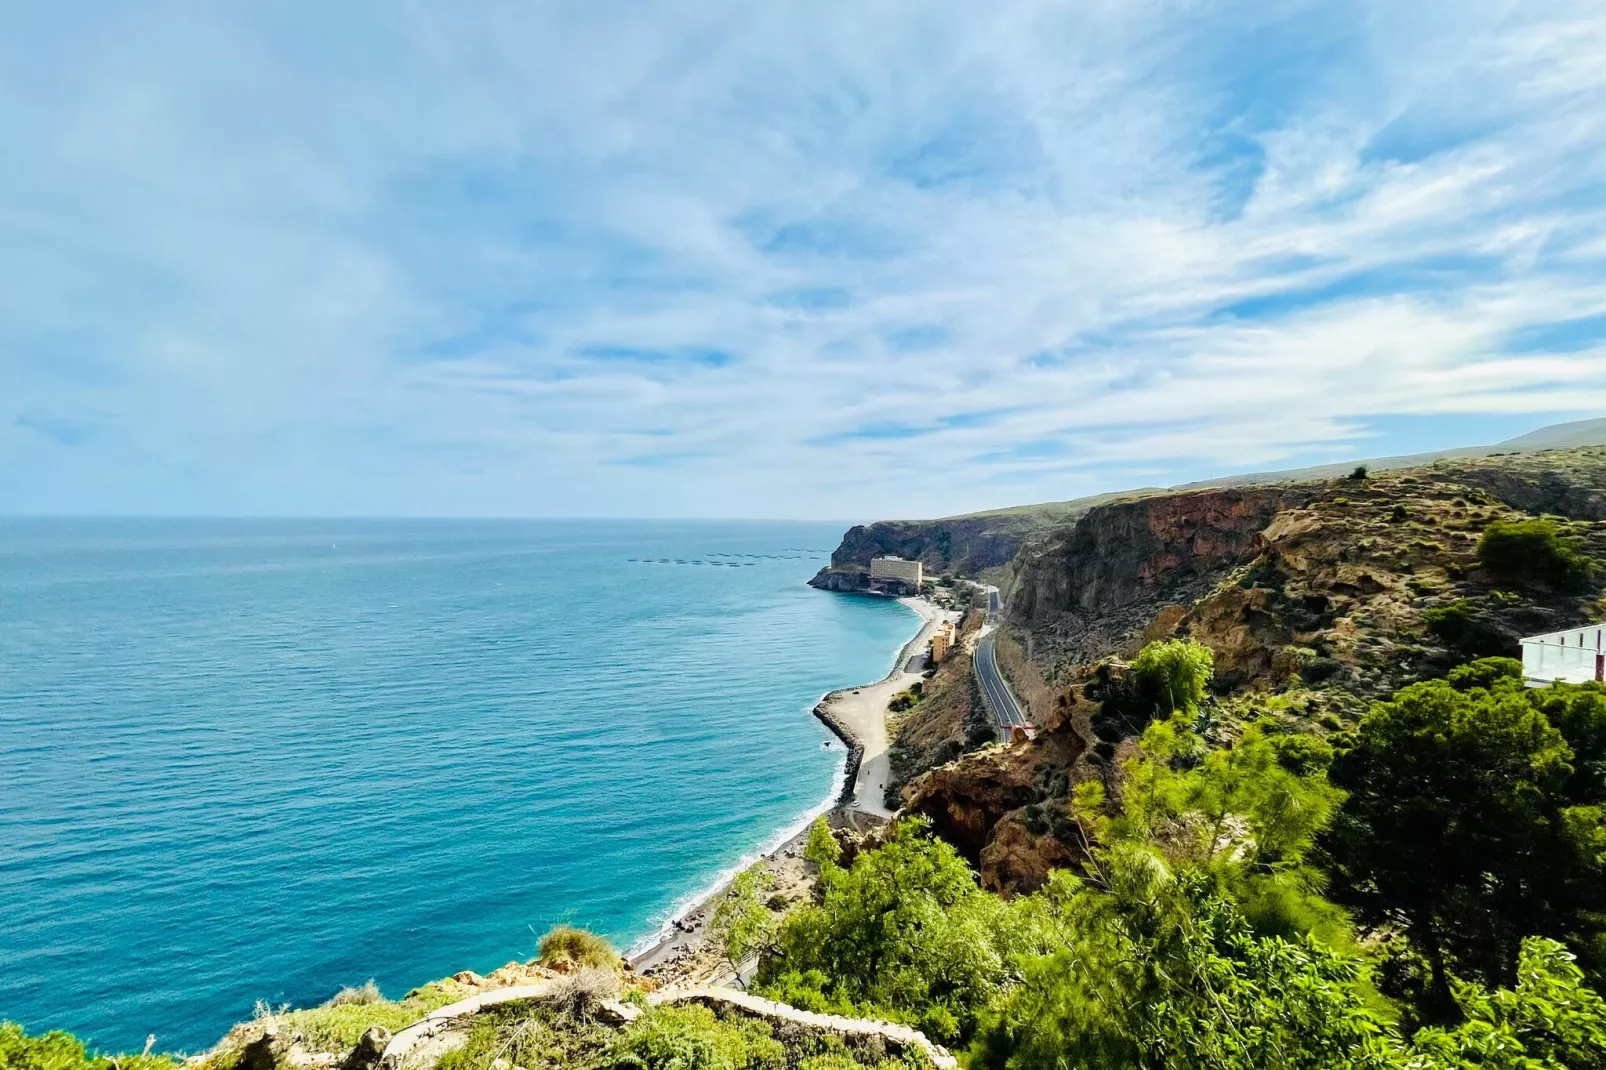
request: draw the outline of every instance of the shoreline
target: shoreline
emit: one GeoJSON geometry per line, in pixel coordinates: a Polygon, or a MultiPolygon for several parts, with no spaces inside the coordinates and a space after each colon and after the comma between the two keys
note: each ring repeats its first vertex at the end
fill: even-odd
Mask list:
{"type": "MultiPolygon", "coordinates": [[[[778,866],[801,861],[802,847],[810,826],[822,815],[834,824],[853,822],[852,815],[864,814],[883,821],[891,814],[884,807],[864,808],[856,797],[867,751],[856,730],[865,731],[865,724],[855,724],[831,711],[833,700],[902,684],[897,690],[907,686],[904,677],[919,679],[921,675],[905,673],[904,668],[945,615],[933,604],[921,597],[905,597],[897,600],[922,619],[919,631],[900,647],[887,674],[876,682],[827,691],[814,705],[811,712],[849,749],[825,799],[795,822],[782,829],[768,847],[741,860],[718,875],[715,880],[677,905],[657,930],[631,944],[624,957],[634,971],[644,974],[656,973],[697,957],[709,944],[708,930],[713,906],[738,874],[760,862],[778,866]]],[[[885,705],[895,691],[889,690],[880,703],[881,748],[875,756],[885,760],[885,705]]]]}
{"type": "Polygon", "coordinates": [[[947,613],[922,597],[905,597],[897,600],[922,618],[920,631],[901,648],[889,672],[877,682],[829,691],[815,707],[814,714],[849,746],[850,758],[838,804],[848,810],[887,819],[892,814],[883,801],[889,771],[887,754],[890,742],[885,721],[891,698],[923,678],[921,671],[908,672],[908,661],[918,654],[947,613]]]}

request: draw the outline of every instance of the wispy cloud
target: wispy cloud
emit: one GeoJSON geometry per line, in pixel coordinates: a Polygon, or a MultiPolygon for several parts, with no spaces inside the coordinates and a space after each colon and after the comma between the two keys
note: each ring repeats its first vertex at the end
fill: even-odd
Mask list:
{"type": "Polygon", "coordinates": [[[586,9],[516,2],[341,4],[337,13],[174,3],[119,8],[32,4],[0,14],[0,128],[16,166],[0,178],[0,503],[21,511],[916,515],[1194,478],[1213,472],[1429,446],[1423,435],[1502,437],[1520,423],[1606,413],[1606,12],[1586,1],[1121,3],[955,2],[592,5],[586,9]]]}

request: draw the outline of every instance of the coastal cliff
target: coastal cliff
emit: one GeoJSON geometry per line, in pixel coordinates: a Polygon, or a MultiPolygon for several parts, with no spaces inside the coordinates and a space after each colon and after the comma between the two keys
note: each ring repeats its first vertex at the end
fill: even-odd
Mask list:
{"type": "MultiPolygon", "coordinates": [[[[976,1008],[1010,1008],[1059,982],[1038,958],[1006,958],[1044,918],[1058,919],[1055,937],[1128,908],[1120,887],[1143,890],[1135,908],[1147,912],[1153,880],[1231,851],[1232,867],[1210,871],[1211,910],[1266,907],[1263,883],[1235,894],[1239,856],[1263,850],[1264,871],[1289,860],[1262,829],[1308,845],[1358,790],[1349,755],[1390,756],[1366,735],[1401,725],[1432,759],[1359,785],[1388,816],[1411,790],[1429,813],[1460,806],[1462,826],[1481,826],[1471,845],[1470,886],[1481,895],[1495,854],[1539,846],[1572,868],[1550,870],[1582,891],[1557,930],[1588,953],[1606,946],[1600,935],[1600,816],[1606,809],[1606,696],[1597,683],[1529,690],[1509,656],[1518,638],[1606,617],[1606,447],[1472,459],[1366,476],[1186,491],[1104,503],[1018,549],[997,657],[1037,726],[1034,738],[992,744],[966,650],[986,614],[971,609],[953,650],[895,718],[890,804],[921,821],[809,829],[730,882],[647,954],[625,962],[600,938],[561,926],[541,940],[540,957],[480,976],[469,970],[386,1001],[371,982],[304,1010],[264,1007],[203,1056],[90,1056],[64,1033],[29,1037],[0,1022],[0,1049],[47,1051],[57,1070],[507,1069],[665,1070],[680,1066],[798,1066],[808,1070],[958,1067],[942,1043],[1000,1043],[976,1008]],[[1193,697],[1164,709],[1144,690],[1144,645],[1169,639],[1199,666],[1193,697]],[[977,945],[993,956],[998,979],[949,1010],[947,980],[978,960],[977,945]],[[1057,870],[1097,877],[1036,896],[1057,870]],[[1103,875],[1125,859],[1139,862],[1112,895],[1103,875]],[[1486,817],[1493,802],[1497,818],[1540,816],[1517,833],[1486,817]],[[1426,791],[1441,752],[1460,763],[1426,791]],[[749,1050],[739,1063],[682,1053],[749,1050]],[[734,982],[747,969],[751,993],[706,986],[734,982]],[[1515,539],[1514,551],[1491,553],[1491,535],[1515,539]]],[[[1288,913],[1314,953],[1331,918],[1345,954],[1368,955],[1377,985],[1354,996],[1424,1007],[1421,968],[1383,945],[1414,937],[1398,900],[1361,915],[1380,888],[1312,853],[1311,887],[1272,886],[1275,909],[1292,887],[1299,913],[1288,913]],[[1386,992],[1391,968],[1418,972],[1386,992]]],[[[815,713],[850,745],[849,784],[862,753],[849,727],[824,704],[815,713]]],[[[1429,849],[1389,851],[1388,865],[1441,857],[1429,849]]],[[[1123,935],[1155,920],[1151,912],[1118,917],[1123,935]]],[[[1560,942],[1566,984],[1586,976],[1560,942]]],[[[1532,853],[1517,853],[1514,873],[1542,872],[1532,853]]],[[[1155,1001],[1153,1022],[1175,1022],[1175,1003],[1155,1001]]],[[[1027,1002],[1014,1029],[1039,1021],[1041,1002],[1027,1002]]],[[[1231,946],[1259,938],[1246,912],[1231,946]]],[[[1146,965],[1168,952],[1159,943],[1128,958],[1146,965]]],[[[1606,976],[1606,955],[1596,954],[1589,977],[1606,976]]],[[[1296,947],[1272,929],[1276,953],[1296,947]]],[[[1465,925],[1474,940],[1495,927],[1465,925]]],[[[48,1065],[30,1055],[8,1065],[48,1065]]]]}
{"type": "Polygon", "coordinates": [[[819,589],[842,591],[865,590],[868,580],[855,581],[852,577],[865,575],[872,557],[894,556],[921,561],[928,572],[968,578],[984,578],[982,574],[1009,568],[1032,539],[1075,521],[1100,504],[1161,492],[1148,488],[1114,494],[1103,494],[1062,502],[989,511],[930,520],[882,521],[850,528],[831,557],[831,563],[810,582],[819,589]]]}
{"type": "Polygon", "coordinates": [[[1371,701],[1414,681],[1436,678],[1472,657],[1517,654],[1518,637],[1583,625],[1606,614],[1606,572],[1583,570],[1574,585],[1493,567],[1479,556],[1480,537],[1494,523],[1542,522],[1583,559],[1606,560],[1606,447],[1451,461],[1377,476],[1187,491],[1101,505],[1021,552],[999,649],[1019,651],[1017,686],[1042,730],[1034,742],[978,750],[913,778],[903,792],[906,809],[923,814],[979,867],[985,886],[1005,893],[1028,892],[1081,851],[1082,835],[1064,823],[1064,800],[1075,783],[1112,777],[1115,760],[1145,726],[1105,700],[1120,692],[1129,659],[1146,643],[1177,637],[1200,642],[1214,654],[1217,716],[1232,719],[1267,694],[1283,695],[1283,716],[1318,733],[1352,726],[1371,701]]]}
{"type": "Polygon", "coordinates": [[[1471,642],[1483,653],[1515,654],[1517,637],[1584,623],[1592,600],[1493,572],[1477,558],[1477,540],[1490,523],[1552,516],[1563,538],[1577,541],[1586,554],[1598,556],[1602,550],[1606,447],[1583,449],[1439,463],[1380,476],[1192,492],[1100,507],[1020,561],[1007,623],[1049,679],[1072,680],[1077,666],[1103,658],[1133,654],[1142,643],[1171,636],[1193,637],[1217,651],[1217,689],[1281,690],[1297,676],[1342,676],[1347,684],[1377,694],[1443,670],[1471,642]],[[1474,623],[1479,638],[1437,636],[1429,627],[1435,612],[1451,606],[1474,623]]]}
{"type": "Polygon", "coordinates": [[[928,521],[885,521],[849,528],[831,558],[832,569],[867,569],[873,557],[892,556],[921,561],[929,571],[974,576],[983,570],[1005,564],[1019,551],[1023,537],[1033,528],[1023,517],[985,515],[928,521]]]}
{"type": "Polygon", "coordinates": [[[1058,645],[1092,656],[1113,652],[1127,632],[1144,627],[1162,605],[1192,602],[1257,550],[1259,533],[1294,492],[1280,488],[1231,488],[1178,494],[1107,505],[1095,509],[1020,562],[1008,612],[1010,622],[1030,632],[1055,636],[1058,645]]]}

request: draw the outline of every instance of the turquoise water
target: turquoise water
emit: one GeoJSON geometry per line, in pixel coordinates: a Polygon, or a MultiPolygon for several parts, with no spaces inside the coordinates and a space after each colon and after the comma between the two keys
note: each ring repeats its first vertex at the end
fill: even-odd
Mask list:
{"type": "Polygon", "coordinates": [[[919,620],[896,603],[829,595],[804,586],[839,537],[840,525],[721,523],[0,520],[0,1018],[73,1030],[106,1048],[205,1048],[260,1000],[306,1006],[372,976],[389,995],[468,967],[484,972],[533,953],[538,933],[561,920],[594,927],[624,946],[652,932],[676,906],[826,800],[844,754],[808,712],[824,690],[881,677],[919,620]]]}

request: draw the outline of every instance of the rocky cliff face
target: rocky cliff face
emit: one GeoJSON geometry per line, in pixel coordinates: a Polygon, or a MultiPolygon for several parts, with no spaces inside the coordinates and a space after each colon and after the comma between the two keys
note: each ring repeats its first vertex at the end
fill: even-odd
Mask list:
{"type": "Polygon", "coordinates": [[[983,516],[927,521],[885,521],[850,528],[832,557],[833,569],[867,569],[872,557],[893,556],[922,561],[928,571],[973,576],[985,569],[1004,565],[1015,557],[1030,526],[1026,521],[1010,516],[983,516]]]}
{"type": "Polygon", "coordinates": [[[841,593],[861,593],[869,590],[869,578],[868,571],[828,567],[821,570],[808,581],[809,585],[818,589],[841,593]]]}
{"type": "Polygon", "coordinates": [[[1034,890],[1046,881],[1049,870],[1068,867],[1080,860],[1079,841],[1070,828],[1065,802],[1072,781],[1067,773],[1086,749],[1085,737],[1068,715],[1052,719],[1035,740],[1008,747],[989,747],[931,771],[905,789],[905,810],[930,817],[935,831],[957,848],[979,869],[983,886],[993,891],[1009,893],[1034,890]]]}
{"type": "Polygon", "coordinates": [[[1484,653],[1516,653],[1515,638],[1585,622],[1591,601],[1509,582],[1483,572],[1475,552],[1478,537],[1491,521],[1544,514],[1570,519],[1569,535],[1599,558],[1606,510],[1606,448],[1590,448],[1453,461],[1373,477],[1190,492],[1102,506],[1020,559],[1009,619],[1046,677],[1069,683],[1078,665],[1133,652],[1147,640],[1190,635],[1216,650],[1218,687],[1277,690],[1300,678],[1344,674],[1350,688],[1385,690],[1436,671],[1468,650],[1467,642],[1431,632],[1425,613],[1464,603],[1484,653]]]}
{"type": "Polygon", "coordinates": [[[894,809],[902,805],[902,790],[909,781],[928,770],[956,759],[963,753],[995,741],[996,732],[988,718],[972,671],[971,658],[963,642],[979,628],[981,613],[971,613],[960,631],[961,646],[950,653],[931,679],[925,682],[923,697],[910,711],[889,717],[889,731],[893,739],[889,751],[890,774],[886,790],[885,804],[894,809]]]}
{"type": "Polygon", "coordinates": [[[1115,652],[1132,633],[1139,631],[1166,605],[1191,603],[1258,550],[1260,532],[1297,489],[1275,487],[1208,490],[1119,502],[1097,508],[1037,550],[1022,556],[1008,612],[1013,625],[1051,640],[1055,648],[1087,660],[1115,652]]]}
{"type": "Polygon", "coordinates": [[[987,886],[1010,892],[1037,887],[1046,871],[1076,858],[1082,843],[1063,802],[1071,784],[1098,776],[1114,791],[1115,760],[1143,725],[1106,710],[1107,682],[1125,672],[1120,660],[1152,640],[1184,635],[1210,647],[1215,655],[1218,717],[1262,716],[1256,693],[1288,692],[1281,715],[1301,718],[1324,731],[1350,723],[1376,698],[1474,657],[1517,653],[1517,637],[1577,626],[1606,616],[1606,567],[1579,590],[1552,590],[1542,581],[1491,573],[1477,557],[1478,540],[1489,523],[1549,513],[1579,552],[1606,563],[1606,449],[1594,448],[1440,463],[1374,477],[1189,492],[1101,506],[1020,558],[1007,629],[1030,662],[1033,716],[1044,728],[1037,741],[970,753],[913,781],[904,793],[908,809],[930,816],[936,828],[980,866],[987,886]]]}

